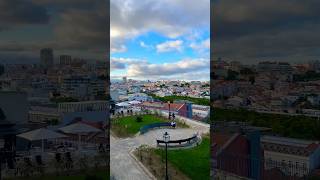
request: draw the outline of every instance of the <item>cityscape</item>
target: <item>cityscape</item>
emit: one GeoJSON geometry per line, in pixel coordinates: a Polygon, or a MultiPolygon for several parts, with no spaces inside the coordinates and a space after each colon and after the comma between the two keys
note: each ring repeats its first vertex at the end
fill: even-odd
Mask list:
{"type": "Polygon", "coordinates": [[[111,80],[110,93],[111,100],[110,157],[110,178],[115,179],[137,179],[141,180],[156,179],[210,179],[210,92],[210,11],[209,7],[210,1],[206,0],[198,1],[196,6],[192,0],[180,1],[153,1],[111,0],[110,25],[110,76],[111,80]]]}
{"type": "Polygon", "coordinates": [[[315,1],[285,1],[262,0],[258,2],[247,1],[226,0],[212,2],[213,15],[212,28],[214,35],[211,59],[210,103],[212,108],[211,115],[211,178],[216,179],[300,179],[319,179],[320,158],[319,129],[320,122],[319,95],[319,62],[318,44],[319,12],[314,8],[320,4],[315,1]]]}
{"type": "Polygon", "coordinates": [[[250,65],[245,65],[235,61],[227,62],[220,59],[213,62],[215,86],[211,90],[214,101],[212,102],[214,107],[214,119],[211,137],[213,138],[212,149],[213,154],[212,159],[213,167],[218,168],[213,173],[218,177],[234,177],[270,179],[272,178],[281,179],[297,179],[309,176],[319,176],[319,148],[320,150],[319,137],[320,114],[319,107],[319,82],[318,77],[320,61],[312,61],[302,64],[292,64],[284,62],[276,62],[268,61],[250,65]],[[240,146],[243,148],[234,149],[240,146]]]}
{"type": "Polygon", "coordinates": [[[69,1],[41,1],[17,0],[17,1],[0,1],[1,16],[0,39],[0,179],[80,179],[96,178],[110,179],[109,170],[109,114],[110,110],[109,95],[109,66],[105,54],[108,26],[103,24],[107,18],[107,3],[103,0],[85,0],[77,3],[69,1]]]}
{"type": "Polygon", "coordinates": [[[0,0],[0,180],[74,180],[210,180],[320,180],[320,174],[320,20],[320,1],[264,0],[255,1],[221,0],[150,0],[146,1],[128,0],[0,0]]]}
{"type": "Polygon", "coordinates": [[[126,79],[128,77],[123,77],[122,81],[114,81],[111,85],[110,94],[114,107],[111,113],[111,150],[110,154],[111,158],[111,175],[124,180],[128,175],[137,179],[160,179],[165,178],[167,174],[170,179],[181,179],[190,178],[195,179],[199,176],[197,171],[203,172],[200,178],[209,179],[209,143],[208,135],[210,126],[209,123],[209,114],[210,108],[209,103],[210,97],[209,82],[203,81],[176,81],[164,80],[159,81],[126,79]],[[160,152],[163,147],[162,136],[167,132],[171,140],[168,143],[168,174],[164,173],[165,166],[163,157],[160,152]],[[198,163],[189,162],[186,164],[182,162],[184,156],[188,156],[193,159],[198,159],[198,163]],[[187,166],[196,170],[192,172],[185,171],[182,166],[187,166]],[[126,172],[124,175],[122,169],[126,166],[126,172]]]}

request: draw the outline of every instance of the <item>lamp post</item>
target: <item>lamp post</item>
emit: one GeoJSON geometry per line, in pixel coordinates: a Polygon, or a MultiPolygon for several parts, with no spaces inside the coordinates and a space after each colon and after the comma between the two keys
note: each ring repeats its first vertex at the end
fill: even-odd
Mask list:
{"type": "Polygon", "coordinates": [[[171,118],[170,105],[170,101],[168,101],[168,117],[169,121],[171,118]]]}
{"type": "Polygon", "coordinates": [[[165,132],[163,136],[163,139],[165,143],[165,148],[166,146],[165,150],[166,148],[166,180],[170,179],[168,177],[168,170],[167,161],[168,157],[167,159],[167,153],[168,143],[170,140],[170,136],[168,132],[165,132]]]}

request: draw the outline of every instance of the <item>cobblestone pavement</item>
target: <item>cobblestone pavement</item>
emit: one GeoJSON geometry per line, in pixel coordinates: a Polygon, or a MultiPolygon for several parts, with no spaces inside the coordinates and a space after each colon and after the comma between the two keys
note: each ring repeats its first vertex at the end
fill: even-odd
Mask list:
{"type": "Polygon", "coordinates": [[[148,175],[130,155],[130,151],[144,144],[148,145],[152,147],[156,147],[156,139],[162,139],[163,134],[167,131],[170,135],[170,140],[181,139],[186,138],[191,136],[196,133],[209,133],[209,126],[200,123],[195,123],[194,124],[192,120],[188,120],[191,122],[185,121],[191,128],[182,129],[176,128],[178,129],[155,129],[148,132],[142,135],[138,135],[134,137],[122,139],[111,136],[110,147],[110,158],[111,175],[117,180],[148,180],[152,178],[148,175]]]}

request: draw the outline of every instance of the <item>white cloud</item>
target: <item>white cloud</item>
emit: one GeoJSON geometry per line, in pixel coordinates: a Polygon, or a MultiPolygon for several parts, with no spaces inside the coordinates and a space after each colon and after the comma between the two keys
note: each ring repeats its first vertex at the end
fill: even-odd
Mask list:
{"type": "Polygon", "coordinates": [[[160,0],[162,1],[154,0],[143,1],[131,0],[111,0],[110,14],[111,16],[111,49],[119,49],[113,46],[120,47],[124,44],[126,40],[130,39],[147,32],[152,31],[158,32],[167,37],[172,38],[176,38],[189,33],[196,28],[209,27],[210,19],[210,0],[199,0],[196,2],[193,0],[160,0]]]}
{"type": "Polygon", "coordinates": [[[141,41],[140,42],[140,46],[147,49],[153,48],[152,45],[147,45],[145,42],[141,41]]]}
{"type": "Polygon", "coordinates": [[[147,79],[151,80],[164,79],[172,79],[195,80],[204,80],[202,79],[209,80],[209,75],[210,69],[209,71],[210,64],[209,59],[197,58],[199,59],[185,59],[175,62],[170,63],[158,64],[151,63],[144,59],[122,58],[111,58],[111,76],[114,77],[129,76],[127,77],[138,79],[147,79]],[[120,74],[114,73],[119,70],[123,70],[120,74]]]}
{"type": "Polygon", "coordinates": [[[127,51],[127,50],[126,46],[120,44],[118,45],[114,45],[112,46],[111,44],[111,52],[114,53],[119,53],[127,51]]]}
{"type": "Polygon", "coordinates": [[[176,40],[172,41],[167,41],[163,43],[159,44],[156,46],[157,50],[157,52],[161,53],[162,52],[179,51],[180,53],[183,49],[183,41],[181,40],[176,40]]]}
{"type": "Polygon", "coordinates": [[[205,40],[204,40],[199,43],[191,43],[190,46],[191,48],[198,51],[202,51],[210,49],[210,38],[209,38],[205,40]]]}
{"type": "Polygon", "coordinates": [[[189,73],[201,70],[208,69],[209,65],[209,60],[205,59],[186,59],[177,62],[171,63],[158,64],[144,63],[139,62],[135,63],[131,63],[128,67],[128,75],[134,77],[139,77],[158,76],[163,76],[174,75],[184,73],[189,73]]]}

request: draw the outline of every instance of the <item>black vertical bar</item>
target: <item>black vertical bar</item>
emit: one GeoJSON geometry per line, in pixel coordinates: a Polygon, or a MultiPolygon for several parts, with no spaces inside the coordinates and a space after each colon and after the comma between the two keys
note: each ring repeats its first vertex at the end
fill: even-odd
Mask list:
{"type": "Polygon", "coordinates": [[[107,63],[106,70],[106,87],[107,102],[108,107],[107,108],[107,120],[106,125],[107,125],[106,129],[107,147],[108,151],[107,152],[107,158],[108,166],[109,166],[107,170],[109,175],[110,175],[110,130],[111,126],[110,109],[111,104],[110,87],[110,0],[106,0],[106,8],[107,12],[106,23],[106,46],[106,59],[107,63]]]}
{"type": "Polygon", "coordinates": [[[168,172],[167,159],[168,159],[167,156],[167,142],[165,143],[166,145],[166,180],[170,179],[168,177],[168,172]]]}
{"type": "MultiPolygon", "coordinates": [[[[213,4],[212,0],[210,0],[210,110],[209,114],[210,132],[210,154],[211,154],[210,159],[211,157],[210,169],[212,173],[212,175],[211,179],[214,179],[215,173],[212,161],[213,156],[215,156],[212,153],[213,151],[211,149],[214,142],[213,135],[214,130],[213,127],[213,106],[213,98],[212,89],[214,85],[213,76],[214,75],[213,68],[213,62],[212,64],[213,58],[213,20],[214,16],[213,11],[213,4]]],[[[215,167],[218,168],[219,166],[215,167]]]]}

